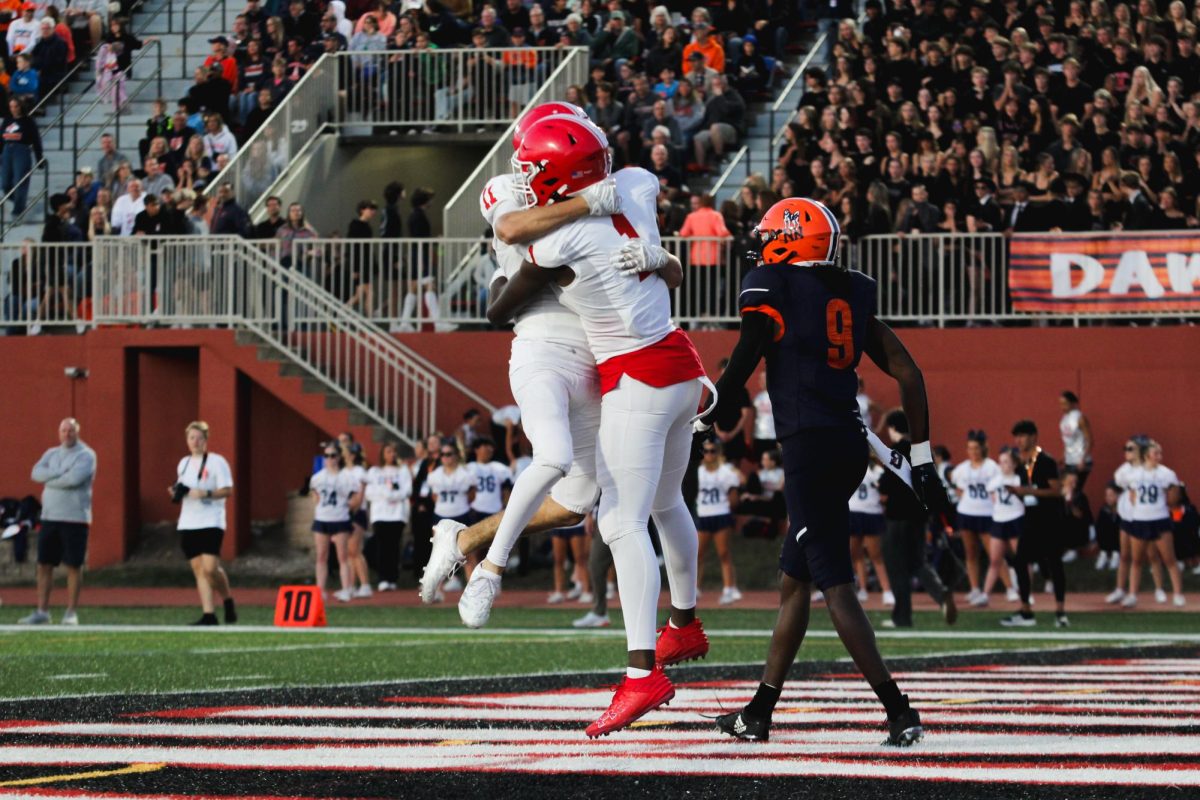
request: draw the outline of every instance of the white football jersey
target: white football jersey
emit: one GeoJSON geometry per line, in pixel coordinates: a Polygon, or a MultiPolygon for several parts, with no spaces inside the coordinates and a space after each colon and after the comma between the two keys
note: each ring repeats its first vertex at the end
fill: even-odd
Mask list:
{"type": "Polygon", "coordinates": [[[430,492],[436,496],[434,515],[443,518],[464,516],[470,509],[468,491],[476,485],[473,476],[461,464],[448,474],[441,466],[429,474],[425,485],[430,492]]]}
{"type": "Polygon", "coordinates": [[[587,217],[564,226],[530,245],[525,257],[536,265],[547,268],[570,266],[577,277],[562,290],[561,302],[579,316],[597,364],[616,356],[638,351],[661,341],[675,330],[671,315],[669,291],[664,281],[655,273],[623,274],[610,265],[611,256],[631,238],[641,238],[654,245],[661,244],[655,212],[660,183],[652,174],[642,168],[625,168],[614,174],[624,213],[606,217],[587,217]]]}
{"type": "Polygon", "coordinates": [[[1160,465],[1154,468],[1143,466],[1136,469],[1133,474],[1132,488],[1135,494],[1132,499],[1133,507],[1133,521],[1150,521],[1168,518],[1170,514],[1166,499],[1166,491],[1168,487],[1179,483],[1178,477],[1174,471],[1164,466],[1160,465]]]}
{"type": "Polygon", "coordinates": [[[698,492],[696,506],[698,516],[703,518],[731,514],[729,492],[742,484],[742,477],[738,470],[728,463],[723,463],[715,470],[710,470],[702,463],[698,469],[698,492]]]}
{"type": "Polygon", "coordinates": [[[1006,476],[1001,472],[990,479],[986,487],[992,498],[992,508],[991,517],[996,522],[1009,522],[1025,516],[1025,504],[1022,497],[1009,492],[1006,487],[1021,485],[1020,476],[1016,474],[1006,476]]]}
{"type": "Polygon", "coordinates": [[[1129,491],[1133,486],[1135,474],[1142,467],[1126,462],[1119,467],[1114,473],[1113,482],[1122,489],[1119,497],[1117,509],[1119,518],[1125,521],[1133,521],[1133,504],[1129,491]]]}
{"type": "Polygon", "coordinates": [[[849,499],[848,507],[851,512],[880,515],[884,512],[879,491],[879,483],[884,468],[876,464],[869,466],[860,485],[855,493],[849,499]]]}
{"type": "Polygon", "coordinates": [[[347,522],[350,518],[349,499],[361,490],[361,483],[355,475],[346,470],[340,470],[335,473],[323,468],[310,479],[310,490],[317,493],[319,501],[314,513],[314,520],[320,522],[347,522]]]}
{"type": "Polygon", "coordinates": [[[397,466],[383,466],[373,467],[368,471],[365,490],[369,508],[371,522],[407,522],[409,518],[409,501],[412,491],[412,473],[407,465],[401,464],[397,466]]]}
{"type": "Polygon", "coordinates": [[[988,483],[1000,472],[998,464],[990,458],[986,458],[978,467],[973,466],[970,461],[964,461],[954,468],[950,477],[951,483],[959,492],[957,512],[970,516],[991,517],[993,505],[988,492],[988,483]]]}
{"type": "MultiPolygon", "coordinates": [[[[515,316],[514,332],[517,338],[586,348],[587,341],[579,317],[560,302],[561,290],[556,286],[550,286],[528,302],[515,316]]],[[[494,228],[496,220],[509,213],[522,210],[516,199],[513,175],[505,173],[493,178],[486,184],[480,199],[481,213],[488,225],[494,228]]],[[[527,247],[506,244],[494,237],[493,242],[499,267],[510,280],[521,267],[527,252],[527,247]]]]}
{"type": "Polygon", "coordinates": [[[466,467],[476,481],[476,496],[471,505],[472,510],[489,515],[497,513],[503,509],[503,499],[502,490],[504,485],[513,483],[512,473],[508,466],[496,461],[485,463],[469,462],[466,467]]]}

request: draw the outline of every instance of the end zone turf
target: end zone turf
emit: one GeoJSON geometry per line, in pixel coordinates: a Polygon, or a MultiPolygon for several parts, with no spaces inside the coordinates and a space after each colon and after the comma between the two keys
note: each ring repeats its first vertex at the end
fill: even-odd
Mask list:
{"type": "Polygon", "coordinates": [[[134,696],[4,703],[0,735],[0,797],[219,797],[236,795],[353,797],[446,796],[469,792],[483,797],[756,796],[886,798],[911,797],[1177,797],[1200,794],[1200,650],[1194,646],[906,659],[898,664],[898,679],[922,713],[930,735],[908,751],[882,748],[882,717],[871,690],[842,663],[798,663],[782,700],[769,744],[738,742],[718,735],[708,717],[745,702],[754,690],[757,667],[690,668],[673,671],[680,691],[670,708],[651,713],[636,727],[596,742],[586,740],[581,729],[608,704],[605,675],[462,680],[394,685],[246,691],[221,694],[134,696]]]}

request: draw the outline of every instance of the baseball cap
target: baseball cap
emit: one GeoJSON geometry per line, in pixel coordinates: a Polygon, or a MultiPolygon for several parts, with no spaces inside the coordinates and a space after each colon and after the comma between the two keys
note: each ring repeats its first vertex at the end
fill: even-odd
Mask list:
{"type": "Polygon", "coordinates": [[[79,169],[77,174],[82,174],[93,175],[95,170],[90,166],[83,166],[79,169]]]}
{"type": "Polygon", "coordinates": [[[619,10],[611,12],[610,19],[616,19],[625,22],[627,21],[626,14],[622,11],[619,10]]]}
{"type": "Polygon", "coordinates": [[[694,51],[689,55],[689,60],[693,61],[698,60],[703,61],[705,57],[704,54],[698,51],[694,51]]]}
{"type": "Polygon", "coordinates": [[[35,11],[37,8],[37,4],[33,2],[25,2],[21,7],[22,11],[35,11]]]}

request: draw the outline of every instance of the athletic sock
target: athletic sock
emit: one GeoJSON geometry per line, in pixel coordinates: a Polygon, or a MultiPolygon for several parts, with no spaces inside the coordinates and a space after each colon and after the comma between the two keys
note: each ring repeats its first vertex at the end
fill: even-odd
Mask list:
{"type": "Polygon", "coordinates": [[[511,550],[534,515],[554,483],[563,477],[564,472],[556,467],[534,463],[523,471],[513,487],[508,504],[487,554],[487,560],[501,568],[506,566],[511,550]]]}
{"type": "Polygon", "coordinates": [[[656,650],[657,605],[661,587],[659,568],[647,533],[642,530],[623,535],[609,543],[618,577],[618,589],[627,637],[627,651],[656,650]]]}
{"type": "Polygon", "coordinates": [[[224,600],[224,618],[226,623],[235,623],[237,620],[237,615],[235,603],[233,598],[229,597],[224,600]]]}
{"type": "Polygon", "coordinates": [[[889,720],[895,719],[909,709],[908,695],[901,694],[895,681],[889,680],[872,688],[885,708],[889,720]]]}
{"type": "Polygon", "coordinates": [[[651,670],[636,668],[631,666],[627,668],[627,676],[632,679],[641,679],[649,677],[651,674],[651,670]]]}
{"type": "Polygon", "coordinates": [[[760,683],[758,690],[746,709],[751,715],[762,718],[770,718],[781,695],[781,689],[765,683],[760,683]]]}

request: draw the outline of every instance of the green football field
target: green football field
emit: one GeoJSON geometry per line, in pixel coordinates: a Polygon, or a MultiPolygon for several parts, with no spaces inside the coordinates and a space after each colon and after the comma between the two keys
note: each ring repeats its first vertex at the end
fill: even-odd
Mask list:
{"type": "MultiPolygon", "coordinates": [[[[319,686],[424,679],[616,670],[623,664],[624,640],[618,612],[610,629],[578,632],[569,623],[581,613],[578,609],[499,609],[490,628],[473,632],[460,626],[455,609],[352,607],[332,610],[329,627],[317,630],[271,629],[272,609],[244,608],[239,625],[212,629],[174,627],[187,617],[180,608],[88,608],[81,628],[0,626],[0,698],[31,698],[81,694],[221,690],[255,687],[319,686]]],[[[999,627],[1000,611],[965,614],[954,628],[947,628],[935,613],[918,614],[912,631],[878,633],[884,655],[893,658],[1002,651],[1200,642],[1194,615],[1161,613],[1075,614],[1069,631],[1054,630],[1049,614],[1041,614],[1037,629],[1007,630],[999,627]]],[[[704,620],[712,645],[706,664],[756,664],[763,660],[775,614],[771,611],[726,609],[705,611],[704,620]]],[[[801,651],[801,660],[826,661],[846,658],[826,616],[814,608],[812,631],[801,651]]],[[[0,622],[10,623],[28,609],[5,607],[0,622]]],[[[884,616],[872,614],[877,627],[884,616]]]]}

